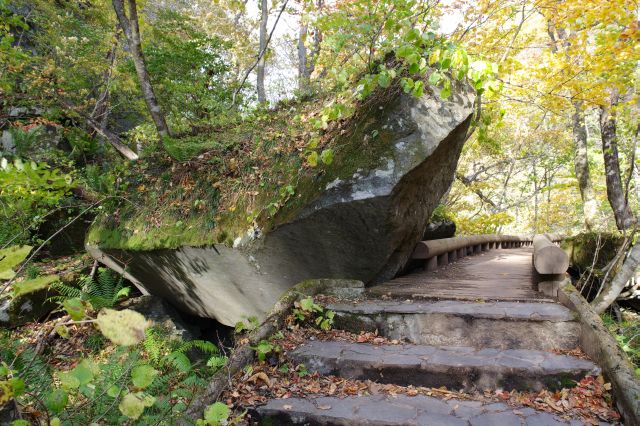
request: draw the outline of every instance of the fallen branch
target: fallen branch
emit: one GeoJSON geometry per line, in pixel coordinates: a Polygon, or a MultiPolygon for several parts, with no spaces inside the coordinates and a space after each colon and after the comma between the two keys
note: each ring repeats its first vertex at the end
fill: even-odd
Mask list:
{"type": "MultiPolygon", "coordinates": [[[[233,376],[254,360],[255,352],[252,348],[261,341],[267,339],[283,326],[285,318],[296,302],[304,298],[337,289],[363,289],[364,285],[361,281],[351,280],[317,279],[315,280],[307,280],[295,285],[280,298],[260,326],[249,334],[247,338],[241,340],[240,344],[233,352],[226,367],[215,373],[204,392],[192,402],[185,414],[186,419],[193,419],[202,418],[203,413],[207,406],[215,402],[230,383],[233,376]]],[[[185,425],[192,424],[182,420],[179,424],[185,425]]]]}

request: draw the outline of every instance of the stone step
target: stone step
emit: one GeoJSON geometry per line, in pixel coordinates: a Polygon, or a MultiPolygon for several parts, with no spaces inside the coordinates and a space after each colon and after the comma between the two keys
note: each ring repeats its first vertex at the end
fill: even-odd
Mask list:
{"type": "Polygon", "coordinates": [[[558,389],[569,386],[587,375],[597,375],[601,370],[592,362],[568,356],[533,350],[491,349],[477,349],[469,347],[441,347],[422,345],[378,345],[337,341],[310,341],[287,354],[294,363],[303,363],[309,371],[352,379],[368,379],[384,383],[433,387],[445,386],[450,389],[481,390],[486,389],[525,390],[558,389]]]}
{"type": "Polygon", "coordinates": [[[470,346],[478,348],[525,349],[547,350],[556,349],[572,349],[578,346],[579,326],[570,310],[558,303],[508,302],[466,303],[448,300],[442,301],[424,301],[371,300],[354,303],[331,304],[326,307],[336,312],[334,327],[354,332],[378,330],[381,336],[417,344],[455,346],[470,346]]]}
{"type": "MultiPolygon", "coordinates": [[[[256,409],[256,414],[262,424],[279,425],[404,425],[437,426],[487,426],[491,425],[510,426],[580,426],[586,423],[578,419],[564,419],[546,412],[542,412],[526,407],[515,409],[504,403],[486,403],[453,399],[446,401],[422,395],[411,397],[403,395],[392,396],[382,395],[340,398],[334,397],[275,399],[256,409]]],[[[608,425],[603,422],[599,425],[608,425]]]]}

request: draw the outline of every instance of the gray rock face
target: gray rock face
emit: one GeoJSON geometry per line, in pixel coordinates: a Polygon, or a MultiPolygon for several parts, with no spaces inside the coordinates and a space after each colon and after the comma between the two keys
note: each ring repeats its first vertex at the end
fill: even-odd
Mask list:
{"type": "Polygon", "coordinates": [[[119,270],[122,266],[116,259],[127,259],[128,278],[141,288],[165,298],[191,314],[214,318],[226,325],[232,325],[248,316],[263,317],[283,292],[301,280],[317,278],[334,278],[355,279],[368,283],[390,279],[404,266],[416,243],[422,236],[430,215],[451,183],[472,115],[474,94],[470,88],[464,87],[445,102],[436,94],[426,94],[420,99],[401,93],[393,100],[382,106],[373,123],[362,123],[369,133],[375,130],[389,142],[389,148],[377,167],[329,182],[322,193],[293,219],[264,235],[258,230],[250,230],[246,237],[237,239],[233,248],[220,245],[213,247],[182,247],[176,250],[159,250],[144,252],[102,251],[96,247],[88,247],[90,252],[109,267],[119,270]]]}
{"type": "Polygon", "coordinates": [[[0,326],[10,328],[16,327],[41,318],[54,309],[56,305],[47,299],[55,294],[44,288],[14,297],[6,296],[0,299],[0,326]]]}
{"type": "MultiPolygon", "coordinates": [[[[256,414],[263,424],[294,425],[330,425],[369,426],[373,425],[460,426],[498,426],[512,425],[517,426],[549,426],[580,425],[585,423],[579,419],[569,419],[543,412],[537,412],[529,408],[513,408],[504,403],[483,404],[482,402],[453,399],[445,401],[422,395],[411,397],[400,395],[394,396],[374,395],[367,396],[339,398],[333,397],[272,399],[256,410],[256,414]]],[[[609,423],[599,422],[602,426],[609,423]]]]}

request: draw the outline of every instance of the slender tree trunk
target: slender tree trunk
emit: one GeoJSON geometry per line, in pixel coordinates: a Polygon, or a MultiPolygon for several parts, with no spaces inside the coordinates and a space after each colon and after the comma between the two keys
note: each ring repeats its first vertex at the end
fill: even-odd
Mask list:
{"type": "Polygon", "coordinates": [[[308,33],[308,25],[304,22],[302,16],[299,31],[298,43],[297,47],[298,55],[298,87],[300,94],[304,94],[308,90],[309,80],[309,76],[307,73],[307,50],[305,45],[305,41],[308,33]]]}
{"type": "MultiPolygon", "coordinates": [[[[320,30],[316,27],[313,31],[313,35],[314,39],[313,44],[313,49],[309,52],[306,46],[305,42],[308,36],[309,28],[303,17],[302,16],[300,26],[298,42],[298,84],[300,93],[304,95],[309,92],[310,78],[315,69],[315,65],[319,54],[322,37],[320,30]]],[[[323,0],[317,0],[317,10],[320,11],[323,6],[323,0]]]]}
{"type": "Polygon", "coordinates": [[[613,211],[618,230],[624,230],[629,228],[635,223],[635,219],[631,210],[626,200],[621,177],[618,153],[616,127],[616,120],[615,113],[612,108],[617,104],[617,95],[614,95],[610,106],[601,107],[600,116],[600,124],[607,190],[607,196],[613,211]]]}
{"type": "MultiPolygon", "coordinates": [[[[268,5],[267,0],[261,0],[261,16],[259,34],[259,52],[263,52],[266,47],[267,41],[268,5]]],[[[261,103],[266,102],[265,81],[265,54],[263,54],[259,59],[256,70],[257,74],[257,89],[258,101],[261,103]]]]}
{"type": "Polygon", "coordinates": [[[583,204],[583,209],[585,224],[587,230],[593,229],[596,224],[598,207],[591,180],[588,160],[587,141],[587,134],[584,115],[584,110],[581,101],[573,102],[574,110],[572,118],[573,124],[574,158],[574,167],[580,193],[583,204]]]}
{"type": "MultiPolygon", "coordinates": [[[[103,84],[104,86],[102,91],[98,96],[96,103],[90,117],[93,121],[98,122],[102,130],[106,129],[109,113],[110,87],[111,80],[115,63],[117,46],[118,46],[118,38],[116,37],[112,47],[107,54],[106,59],[110,65],[103,73],[103,84]]],[[[95,137],[97,133],[94,129],[90,133],[91,137],[95,137]]],[[[98,139],[102,143],[103,139],[98,139]]]]}
{"type": "Polygon", "coordinates": [[[636,243],[631,249],[620,270],[611,282],[592,303],[594,310],[599,314],[603,313],[615,301],[626,285],[633,277],[640,264],[640,243],[636,243]]]}
{"type": "Polygon", "coordinates": [[[129,17],[126,16],[124,5],[124,0],[111,0],[120,25],[124,32],[127,39],[129,49],[133,59],[141,90],[149,111],[161,140],[161,146],[163,137],[171,136],[171,134],[164,115],[153,89],[142,50],[137,11],[136,0],[126,0],[128,7],[129,17]]]}
{"type": "Polygon", "coordinates": [[[538,186],[538,182],[537,169],[535,164],[536,163],[532,164],[533,168],[534,186],[534,234],[539,233],[539,227],[538,222],[539,214],[538,191],[539,190],[538,186]]]}

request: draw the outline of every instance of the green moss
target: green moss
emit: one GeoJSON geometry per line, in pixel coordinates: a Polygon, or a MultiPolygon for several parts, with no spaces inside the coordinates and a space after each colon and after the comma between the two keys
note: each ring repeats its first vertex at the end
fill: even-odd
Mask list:
{"type": "Polygon", "coordinates": [[[601,269],[607,265],[614,257],[623,242],[622,235],[615,233],[605,233],[585,232],[569,238],[564,239],[561,243],[562,248],[569,254],[571,265],[582,271],[593,266],[597,269],[601,269]]]}
{"type": "Polygon", "coordinates": [[[240,123],[235,127],[214,135],[208,140],[202,135],[189,139],[184,147],[183,140],[166,140],[165,145],[174,158],[186,158],[206,147],[214,150],[198,158],[198,169],[192,170],[185,165],[178,170],[172,163],[149,166],[155,179],[133,183],[141,192],[136,203],[129,203],[110,210],[96,220],[87,237],[88,243],[107,248],[136,250],[169,249],[185,245],[198,246],[224,243],[230,245],[255,224],[265,233],[280,225],[294,220],[305,207],[322,194],[328,184],[336,179],[347,180],[356,172],[370,170],[386,163],[392,157],[394,133],[381,128],[378,117],[394,106],[396,91],[389,89],[370,98],[350,120],[332,128],[322,139],[321,149],[331,148],[334,152],[334,159],[331,165],[321,165],[311,169],[304,166],[304,153],[291,145],[309,132],[305,123],[297,122],[293,116],[297,111],[271,112],[259,122],[240,123]],[[236,195],[230,204],[229,198],[221,205],[220,193],[236,195]],[[256,127],[267,127],[270,132],[255,132],[256,127]]]}

